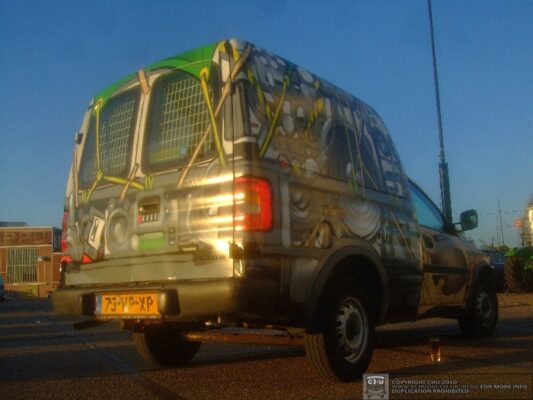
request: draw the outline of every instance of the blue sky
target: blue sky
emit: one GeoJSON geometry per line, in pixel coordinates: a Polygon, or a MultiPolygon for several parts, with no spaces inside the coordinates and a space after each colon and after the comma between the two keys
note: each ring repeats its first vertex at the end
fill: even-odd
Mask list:
{"type": "MultiPolygon", "coordinates": [[[[374,107],[384,119],[395,142],[407,172],[439,204],[438,142],[427,6],[426,0],[386,1],[221,1],[186,2],[156,0],[104,1],[0,1],[0,221],[25,221],[31,225],[60,225],[65,184],[73,147],[73,135],[79,128],[84,111],[95,92],[125,75],[164,57],[224,38],[237,37],[251,41],[301,65],[354,94],[374,107]]],[[[474,207],[480,214],[480,227],[468,234],[476,240],[499,241],[497,206],[501,202],[505,243],[516,246],[519,241],[518,231],[511,226],[514,219],[520,217],[533,190],[533,0],[465,1],[433,0],[433,5],[446,153],[450,170],[452,204],[455,220],[461,211],[474,207]]]]}

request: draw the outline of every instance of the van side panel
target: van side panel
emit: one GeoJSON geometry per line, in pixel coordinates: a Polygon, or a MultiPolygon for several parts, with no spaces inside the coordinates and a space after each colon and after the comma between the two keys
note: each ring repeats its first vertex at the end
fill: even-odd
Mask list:
{"type": "Polygon", "coordinates": [[[290,62],[254,46],[246,70],[245,88],[249,125],[246,133],[250,141],[256,143],[259,169],[277,170],[279,174],[279,187],[277,205],[280,218],[279,233],[286,257],[282,264],[281,289],[291,303],[303,305],[309,297],[318,271],[322,266],[315,251],[331,249],[341,239],[365,240],[382,260],[391,279],[391,286],[399,291],[400,307],[414,313],[419,300],[416,294],[421,283],[419,234],[408,192],[407,180],[396,151],[383,122],[374,110],[363,102],[290,62]]]}

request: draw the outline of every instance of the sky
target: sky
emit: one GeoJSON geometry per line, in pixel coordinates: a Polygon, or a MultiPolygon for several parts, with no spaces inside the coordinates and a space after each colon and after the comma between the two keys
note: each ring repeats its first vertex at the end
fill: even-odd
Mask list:
{"type": "MultiPolygon", "coordinates": [[[[107,85],[157,60],[222,39],[234,37],[250,41],[304,67],[360,98],[375,108],[384,120],[395,143],[408,175],[440,205],[438,162],[439,149],[427,0],[279,1],[205,1],[197,2],[156,0],[102,1],[19,1],[0,0],[0,221],[23,221],[33,226],[61,226],[65,186],[74,145],[73,137],[80,127],[83,115],[92,96],[107,85]]],[[[512,221],[521,217],[533,191],[533,0],[474,0],[466,1],[432,0],[446,157],[449,165],[454,220],[458,220],[460,212],[472,208],[479,212],[480,226],[467,234],[473,241],[502,244],[498,207],[499,201],[505,245],[519,245],[519,234],[512,221]]]]}

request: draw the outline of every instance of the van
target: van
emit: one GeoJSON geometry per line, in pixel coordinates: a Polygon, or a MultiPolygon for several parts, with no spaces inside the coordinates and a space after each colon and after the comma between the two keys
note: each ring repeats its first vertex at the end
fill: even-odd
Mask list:
{"type": "Polygon", "coordinates": [[[52,296],[56,312],[89,316],[96,320],[122,320],[122,326],[131,330],[138,352],[149,362],[160,365],[180,365],[192,360],[208,330],[230,327],[276,328],[300,338],[312,363],[323,377],[344,381],[358,380],[371,361],[375,326],[388,322],[438,316],[458,319],[461,330],[470,337],[485,337],[494,331],[498,316],[498,307],[488,258],[460,233],[477,226],[477,213],[473,210],[462,213],[459,224],[446,220],[432,201],[406,175],[385,124],[373,108],[311,72],[247,41],[225,40],[159,61],[98,92],[90,103],[76,141],[66,193],[63,227],[63,284],[52,296]]]}

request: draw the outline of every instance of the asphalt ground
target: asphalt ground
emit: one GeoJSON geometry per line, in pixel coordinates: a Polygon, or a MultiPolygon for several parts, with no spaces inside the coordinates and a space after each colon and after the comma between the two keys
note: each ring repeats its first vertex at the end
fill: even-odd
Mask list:
{"type": "MultiPolygon", "coordinates": [[[[133,346],[130,333],[120,329],[118,323],[111,322],[81,332],[71,326],[82,319],[55,315],[48,300],[11,299],[0,303],[0,399],[274,399],[363,399],[363,382],[344,384],[326,382],[318,378],[300,347],[221,344],[203,344],[201,350],[186,368],[160,370],[147,368],[133,346]]],[[[438,319],[382,326],[377,329],[376,346],[369,372],[375,374],[389,374],[388,395],[390,399],[533,399],[533,294],[522,295],[500,294],[500,322],[493,338],[475,341],[462,336],[455,321],[438,319]],[[442,359],[437,363],[430,361],[428,340],[432,337],[440,338],[442,359]]]]}

